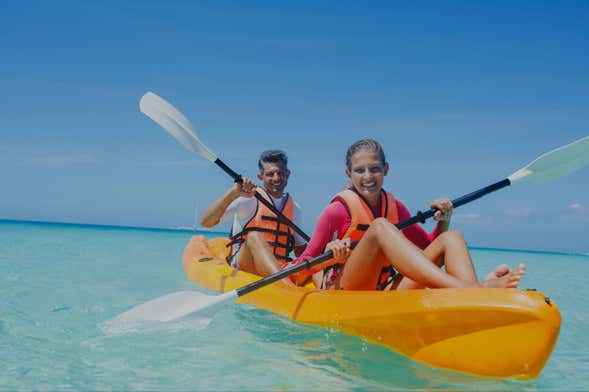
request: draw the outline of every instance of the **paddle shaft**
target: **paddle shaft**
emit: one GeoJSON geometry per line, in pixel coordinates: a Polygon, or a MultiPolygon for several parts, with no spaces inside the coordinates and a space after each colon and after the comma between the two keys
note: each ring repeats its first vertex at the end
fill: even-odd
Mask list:
{"type": "MultiPolygon", "coordinates": [[[[310,238],[306,233],[293,222],[278,210],[272,203],[265,199],[262,195],[257,192],[253,193],[257,199],[283,220],[283,222],[290,226],[303,238],[308,242],[310,238]]],[[[235,182],[242,183],[242,176],[234,171],[224,163],[221,159],[218,158],[213,162],[217,165],[229,175],[235,182]]]]}
{"type": "MultiPolygon", "coordinates": [[[[301,263],[294,265],[279,272],[251,283],[236,290],[237,296],[239,297],[289,276],[304,269],[309,269],[318,264],[326,261],[333,257],[332,251],[328,251],[316,257],[301,263]]],[[[510,185],[512,183],[508,178],[458,198],[452,201],[454,207],[458,207],[475,200],[485,195],[510,185]]],[[[437,210],[435,209],[430,209],[425,212],[419,212],[414,216],[395,225],[400,231],[418,222],[424,223],[426,219],[431,218],[437,210]]],[[[355,241],[350,244],[352,249],[356,246],[359,241],[355,241]]]]}
{"type": "MultiPolygon", "coordinates": [[[[198,154],[217,165],[234,179],[237,183],[242,183],[242,176],[235,172],[221,160],[204,145],[197,136],[189,120],[172,105],[162,98],[151,92],[142,95],[140,102],[140,110],[170,134],[175,139],[190,151],[198,154]]],[[[308,242],[310,238],[307,234],[282,213],[276,209],[274,205],[256,192],[255,197],[273,212],[284,223],[291,227],[303,238],[308,242]]]]}
{"type": "MultiPolygon", "coordinates": [[[[453,207],[456,208],[475,200],[485,195],[505,187],[511,185],[511,181],[507,178],[493,184],[453,200],[452,201],[453,207]]],[[[397,224],[396,226],[401,230],[418,222],[423,223],[434,215],[437,210],[431,208],[424,212],[418,211],[416,215],[404,221],[397,224]]]]}

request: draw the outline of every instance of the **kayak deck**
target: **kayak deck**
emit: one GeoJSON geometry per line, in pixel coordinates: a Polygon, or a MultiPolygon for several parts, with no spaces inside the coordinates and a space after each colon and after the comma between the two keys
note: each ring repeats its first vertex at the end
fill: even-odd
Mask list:
{"type": "MultiPolygon", "coordinates": [[[[294,287],[277,282],[238,298],[237,302],[248,303],[300,322],[334,328],[385,346],[412,359],[435,367],[487,377],[524,379],[537,377],[551,354],[559,334],[561,319],[557,306],[542,293],[512,289],[435,289],[396,291],[317,290],[310,286],[294,287]]],[[[208,241],[202,236],[193,236],[184,252],[183,263],[187,275],[198,284],[218,292],[228,292],[257,280],[259,276],[232,269],[224,260],[226,239],[218,238],[208,241]]]]}

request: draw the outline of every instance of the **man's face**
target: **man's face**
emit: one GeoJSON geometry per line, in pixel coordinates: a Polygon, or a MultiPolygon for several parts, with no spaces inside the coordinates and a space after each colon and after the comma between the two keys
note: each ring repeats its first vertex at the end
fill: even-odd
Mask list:
{"type": "Polygon", "coordinates": [[[282,162],[270,163],[262,162],[263,172],[258,174],[258,178],[263,184],[266,191],[272,196],[276,198],[281,197],[284,192],[290,172],[282,162]]]}

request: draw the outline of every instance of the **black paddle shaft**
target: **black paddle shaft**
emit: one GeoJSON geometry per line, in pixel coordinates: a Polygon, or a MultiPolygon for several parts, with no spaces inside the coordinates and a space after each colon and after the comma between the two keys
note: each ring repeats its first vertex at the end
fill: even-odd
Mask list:
{"type": "MultiPolygon", "coordinates": [[[[308,242],[310,238],[305,232],[278,210],[276,208],[274,205],[257,192],[254,193],[255,197],[263,204],[276,214],[279,219],[285,223],[290,226],[303,238],[308,242]]],[[[228,174],[232,177],[235,182],[240,183],[243,181],[242,176],[234,171],[229,167],[221,160],[218,158],[213,162],[216,164],[228,174]]]]}
{"type": "MultiPolygon", "coordinates": [[[[333,253],[330,250],[316,257],[298,264],[289,267],[279,272],[259,280],[251,283],[236,290],[238,298],[250,292],[275,282],[288,276],[304,269],[308,269],[333,257],[333,253]]],[[[452,201],[454,207],[458,207],[475,200],[485,195],[510,185],[511,183],[508,178],[458,198],[452,201]]],[[[395,225],[400,230],[419,222],[425,222],[426,219],[433,217],[437,209],[431,209],[425,212],[419,212],[414,216],[395,225]]],[[[351,248],[355,247],[359,241],[355,241],[351,243],[351,248]]]]}
{"type": "MultiPolygon", "coordinates": [[[[456,208],[475,200],[485,195],[510,185],[511,181],[507,178],[505,179],[483,188],[453,200],[452,201],[453,207],[456,208]]],[[[416,215],[404,221],[397,224],[396,226],[401,230],[418,222],[423,223],[434,215],[437,210],[431,208],[424,212],[418,211],[416,215]]]]}

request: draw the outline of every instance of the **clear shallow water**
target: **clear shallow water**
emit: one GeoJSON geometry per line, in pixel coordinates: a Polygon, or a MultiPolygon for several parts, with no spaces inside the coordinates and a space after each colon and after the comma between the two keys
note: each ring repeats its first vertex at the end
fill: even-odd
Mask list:
{"type": "Polygon", "coordinates": [[[535,288],[548,294],[559,305],[564,321],[554,353],[539,378],[531,381],[503,381],[487,380],[434,369],[413,362],[382,347],[327,329],[300,324],[252,307],[231,303],[218,312],[206,328],[190,319],[158,329],[122,335],[107,335],[100,329],[102,323],[131,307],[170,292],[199,288],[186,278],[181,266],[181,255],[191,233],[178,231],[166,231],[0,221],[0,371],[0,390],[164,390],[359,390],[412,389],[525,390],[584,390],[589,384],[589,316],[587,278],[589,271],[589,256],[481,249],[472,249],[479,275],[485,275],[495,264],[525,262],[529,267],[521,288],[535,288]]]}

